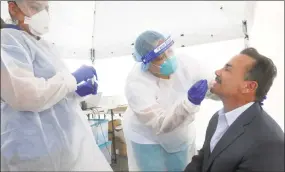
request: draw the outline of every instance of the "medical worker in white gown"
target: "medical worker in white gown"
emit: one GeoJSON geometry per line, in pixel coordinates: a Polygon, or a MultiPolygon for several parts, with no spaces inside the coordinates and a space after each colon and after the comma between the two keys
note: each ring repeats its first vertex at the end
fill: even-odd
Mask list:
{"type": "Polygon", "coordinates": [[[196,61],[184,55],[179,55],[175,54],[172,48],[174,41],[169,37],[165,37],[160,33],[153,31],[146,31],[139,35],[135,43],[133,56],[137,62],[131,71],[126,81],[125,92],[129,107],[124,115],[123,122],[124,132],[127,142],[127,146],[129,166],[129,170],[150,171],[183,171],[186,166],[191,160],[192,156],[196,153],[195,140],[195,130],[193,122],[195,118],[195,113],[198,112],[201,103],[205,97],[217,100],[219,99],[209,92],[208,86],[212,78],[196,61]],[[189,63],[183,62],[182,59],[186,59],[189,63]]]}
{"type": "Polygon", "coordinates": [[[83,66],[73,73],[69,72],[60,60],[59,54],[54,47],[41,38],[44,33],[48,32],[49,25],[48,1],[19,0],[8,2],[9,12],[14,22],[15,26],[5,28],[1,30],[1,171],[112,171],[112,169],[96,144],[90,127],[87,120],[81,110],[78,99],[87,95],[96,94],[98,85],[91,80],[97,76],[94,67],[83,66]]]}

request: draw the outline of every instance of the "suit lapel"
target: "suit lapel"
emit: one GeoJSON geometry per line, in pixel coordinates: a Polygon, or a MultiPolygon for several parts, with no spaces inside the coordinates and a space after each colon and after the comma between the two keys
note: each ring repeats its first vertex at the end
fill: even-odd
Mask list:
{"type": "MultiPolygon", "coordinates": [[[[245,132],[244,130],[244,126],[248,124],[253,120],[257,113],[257,110],[260,110],[260,106],[256,103],[250,107],[236,119],[236,121],[231,125],[223,136],[220,140],[216,145],[214,149],[210,155],[207,165],[206,172],[216,157],[221,153],[237,139],[245,132]]],[[[206,145],[210,146],[210,142],[206,145]]]]}
{"type": "Polygon", "coordinates": [[[208,135],[205,140],[205,144],[204,153],[203,167],[205,168],[205,164],[206,165],[208,164],[208,160],[210,155],[210,143],[211,139],[214,134],[215,131],[217,127],[218,121],[218,111],[213,117],[213,119],[211,123],[209,125],[209,130],[207,134],[208,135]]]}
{"type": "Polygon", "coordinates": [[[244,130],[242,126],[234,125],[236,126],[231,126],[220,140],[216,145],[211,154],[208,161],[208,168],[217,156],[232,143],[240,136],[244,133],[244,130]]]}

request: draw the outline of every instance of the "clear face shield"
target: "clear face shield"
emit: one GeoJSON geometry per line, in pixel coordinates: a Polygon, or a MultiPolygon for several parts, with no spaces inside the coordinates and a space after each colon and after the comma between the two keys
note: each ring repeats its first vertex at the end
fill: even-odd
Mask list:
{"type": "MultiPolygon", "coordinates": [[[[153,50],[149,52],[145,55],[141,57],[141,61],[145,67],[145,68],[150,69],[151,72],[157,74],[168,76],[174,73],[177,68],[177,63],[176,58],[174,55],[174,53],[171,47],[174,43],[175,42],[169,37],[165,40],[159,40],[157,44],[159,45],[153,50]]],[[[136,54],[135,52],[134,57],[136,54]]]]}
{"type": "Polygon", "coordinates": [[[49,9],[48,1],[27,0],[22,0],[20,1],[14,1],[19,8],[23,13],[25,15],[24,24],[27,24],[31,33],[36,36],[41,36],[49,31],[49,25],[50,19],[48,11],[49,9]]]}

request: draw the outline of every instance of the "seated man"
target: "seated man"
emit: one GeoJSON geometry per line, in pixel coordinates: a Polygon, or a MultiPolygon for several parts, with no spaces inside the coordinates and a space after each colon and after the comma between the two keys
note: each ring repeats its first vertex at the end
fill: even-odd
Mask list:
{"type": "Polygon", "coordinates": [[[284,172],[284,133],[276,122],[265,112],[261,106],[262,101],[272,85],[273,81],[277,74],[277,70],[271,59],[260,54],[253,48],[247,48],[238,55],[234,57],[221,69],[216,71],[216,82],[211,88],[211,92],[219,96],[223,103],[224,108],[216,113],[210,121],[206,133],[206,137],[202,148],[197,155],[193,157],[191,162],[185,169],[186,172],[274,172],[284,172]]]}

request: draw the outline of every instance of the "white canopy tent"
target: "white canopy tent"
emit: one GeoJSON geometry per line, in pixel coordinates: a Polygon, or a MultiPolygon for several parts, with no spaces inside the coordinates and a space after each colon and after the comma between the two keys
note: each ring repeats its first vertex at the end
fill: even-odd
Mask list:
{"type": "MultiPolygon", "coordinates": [[[[145,30],[156,30],[165,34],[169,34],[174,38],[176,47],[188,46],[213,42],[235,39],[244,37],[242,25],[242,20],[248,20],[250,28],[253,17],[254,2],[242,1],[145,1],[50,1],[51,28],[51,32],[44,37],[63,49],[63,58],[71,58],[84,60],[90,58],[90,49],[95,47],[95,55],[96,59],[123,56],[132,54],[133,43],[138,35],[145,30]],[[94,41],[94,47],[91,46],[94,41]]],[[[6,1],[1,1],[1,16],[4,20],[9,18],[6,1]]]]}
{"type": "MultiPolygon", "coordinates": [[[[207,60],[212,62],[213,70],[217,69],[231,57],[244,48],[244,36],[242,21],[247,20],[249,30],[252,25],[255,1],[50,1],[51,31],[43,37],[53,43],[61,50],[63,59],[72,72],[83,64],[91,64],[91,48],[95,48],[95,65],[99,74],[100,82],[99,92],[101,91],[106,95],[113,95],[120,94],[123,98],[123,88],[126,77],[134,62],[130,56],[133,52],[133,44],[137,36],[142,32],[146,30],[155,30],[165,34],[169,34],[174,38],[176,50],[185,52],[192,56],[201,60],[207,60]],[[111,68],[113,72],[107,71],[106,68],[111,68]],[[203,51],[205,47],[208,51],[203,51]],[[116,88],[112,85],[116,83],[116,88]]],[[[1,1],[1,17],[6,21],[9,17],[7,1],[1,1]]]]}

